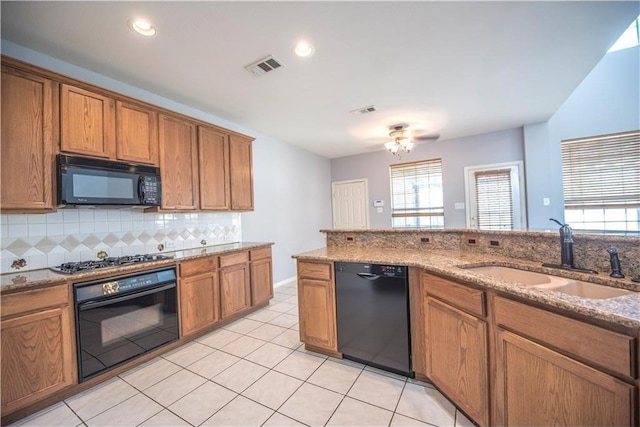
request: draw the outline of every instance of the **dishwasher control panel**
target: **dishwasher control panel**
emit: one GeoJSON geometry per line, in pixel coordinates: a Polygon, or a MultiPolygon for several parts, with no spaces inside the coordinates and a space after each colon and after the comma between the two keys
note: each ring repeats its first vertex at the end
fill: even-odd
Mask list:
{"type": "Polygon", "coordinates": [[[405,278],[407,275],[407,267],[405,266],[390,265],[370,264],[336,262],[335,267],[337,272],[352,273],[362,273],[390,277],[405,278]]]}

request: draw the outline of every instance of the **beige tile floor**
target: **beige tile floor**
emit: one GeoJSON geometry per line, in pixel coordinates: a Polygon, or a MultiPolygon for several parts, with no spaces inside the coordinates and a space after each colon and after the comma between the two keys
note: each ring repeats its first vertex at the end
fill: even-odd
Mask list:
{"type": "Polygon", "coordinates": [[[406,378],[350,361],[336,359],[305,351],[298,337],[296,285],[292,284],[276,288],[274,297],[269,306],[91,389],[67,399],[13,425],[36,426],[301,426],[472,426],[471,422],[431,385],[406,378]]]}

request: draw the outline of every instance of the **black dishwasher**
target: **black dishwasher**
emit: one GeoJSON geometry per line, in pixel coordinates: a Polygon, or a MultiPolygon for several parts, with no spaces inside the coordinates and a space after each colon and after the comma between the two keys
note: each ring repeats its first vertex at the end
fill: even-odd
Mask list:
{"type": "Polygon", "coordinates": [[[408,267],[402,266],[335,262],[337,317],[338,350],[346,358],[409,377],[415,377],[411,365],[408,276],[408,267]]]}

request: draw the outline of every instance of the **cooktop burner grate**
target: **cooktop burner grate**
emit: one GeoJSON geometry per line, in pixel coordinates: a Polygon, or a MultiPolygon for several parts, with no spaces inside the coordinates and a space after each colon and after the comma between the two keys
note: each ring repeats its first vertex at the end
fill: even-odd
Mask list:
{"type": "Polygon", "coordinates": [[[115,257],[110,257],[100,260],[96,260],[73,262],[64,263],[58,266],[50,267],[51,270],[59,273],[70,274],[104,268],[148,262],[169,259],[173,259],[173,256],[155,254],[157,255],[147,254],[137,255],[115,257]]]}

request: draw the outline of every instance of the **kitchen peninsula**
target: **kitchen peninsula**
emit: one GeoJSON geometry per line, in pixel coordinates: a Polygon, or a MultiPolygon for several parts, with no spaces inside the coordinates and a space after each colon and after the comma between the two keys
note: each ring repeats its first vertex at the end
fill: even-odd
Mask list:
{"type": "Polygon", "coordinates": [[[412,360],[416,378],[431,381],[477,424],[486,425],[638,425],[638,344],[640,336],[640,286],[629,279],[609,278],[607,247],[611,244],[619,249],[623,265],[630,278],[639,274],[640,237],[575,235],[575,265],[599,271],[597,275],[541,267],[543,263],[557,263],[560,253],[557,233],[465,230],[396,230],[322,230],[327,236],[327,247],[294,256],[298,263],[300,335],[309,350],[340,356],[336,334],[336,276],[333,263],[338,261],[408,266],[412,360]],[[626,294],[610,298],[593,299],[488,276],[472,269],[480,266],[499,266],[603,286],[626,294]]]}

